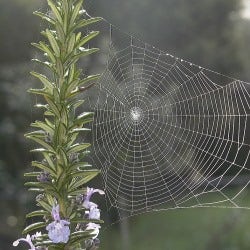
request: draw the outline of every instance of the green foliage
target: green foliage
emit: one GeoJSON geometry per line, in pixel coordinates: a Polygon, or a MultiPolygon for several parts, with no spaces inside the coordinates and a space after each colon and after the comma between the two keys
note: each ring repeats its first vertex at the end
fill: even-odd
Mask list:
{"type": "Polygon", "coordinates": [[[42,1],[36,0],[31,1],[29,0],[0,0],[0,8],[1,12],[0,17],[0,63],[7,63],[20,61],[24,61],[30,58],[30,42],[35,39],[37,39],[37,27],[39,27],[39,20],[31,15],[35,8],[36,9],[42,7],[42,1]]]}
{"type": "MultiPolygon", "coordinates": [[[[99,6],[104,16],[109,20],[116,20],[115,24],[124,30],[137,36],[139,30],[140,38],[147,42],[179,57],[203,66],[211,68],[219,72],[228,74],[242,78],[243,71],[242,65],[245,61],[241,54],[242,44],[242,37],[237,34],[237,28],[239,17],[239,13],[242,3],[238,0],[174,0],[161,0],[156,2],[153,0],[143,0],[145,1],[134,0],[126,1],[118,0],[114,2],[111,0],[100,1],[99,6]],[[117,9],[123,9],[122,16],[117,9]],[[128,20],[124,21],[124,16],[129,16],[128,20]],[[110,13],[114,13],[112,18],[110,13]]],[[[246,28],[242,35],[246,32],[246,28]]]]}
{"type": "MultiPolygon", "coordinates": [[[[115,227],[103,232],[101,240],[103,250],[119,250],[123,249],[130,250],[191,250],[246,250],[250,249],[249,232],[250,227],[249,216],[249,210],[236,209],[201,208],[194,208],[190,209],[182,209],[172,210],[143,214],[124,223],[123,227],[127,227],[128,235],[127,237],[118,232],[115,227]],[[145,237],[145,235],[151,235],[151,237],[145,237]]],[[[250,193],[247,190],[247,195],[250,193]]]]}
{"type": "MultiPolygon", "coordinates": [[[[42,221],[34,223],[26,227],[23,232],[25,234],[44,227],[51,221],[51,211],[53,206],[58,202],[60,209],[60,213],[62,217],[70,221],[72,231],[78,223],[88,223],[94,220],[83,219],[83,212],[76,212],[78,208],[76,202],[76,196],[85,194],[86,190],[83,186],[95,177],[100,171],[96,169],[91,169],[89,164],[82,162],[78,159],[81,154],[85,154],[87,149],[91,145],[88,143],[81,143],[77,140],[80,134],[90,131],[82,126],[92,121],[92,112],[85,112],[79,115],[75,115],[77,108],[84,102],[77,99],[78,94],[88,88],[88,84],[98,79],[99,75],[91,75],[83,79],[81,77],[81,71],[77,66],[77,62],[81,57],[89,55],[98,51],[97,48],[85,49],[84,45],[100,33],[96,31],[87,33],[76,31],[79,29],[87,26],[100,20],[100,18],[90,18],[84,17],[82,8],[83,0],[48,0],[48,4],[51,10],[51,14],[46,14],[36,11],[34,14],[40,17],[50,26],[41,32],[45,40],[32,44],[44,54],[44,61],[37,59],[33,60],[49,69],[51,73],[48,76],[35,72],[30,73],[42,83],[41,88],[31,89],[28,91],[33,94],[42,96],[45,102],[35,106],[43,109],[45,119],[42,121],[35,121],[30,125],[37,130],[26,134],[26,137],[36,142],[40,147],[31,151],[42,155],[42,161],[33,161],[32,164],[36,170],[25,174],[26,177],[33,178],[33,181],[29,181],[25,183],[29,190],[41,193],[37,197],[37,204],[41,209],[28,214],[27,218],[35,217],[46,218],[46,222],[42,221]],[[41,181],[38,177],[47,173],[47,179],[41,181]]],[[[73,246],[76,246],[80,249],[79,243],[91,237],[91,231],[75,232],[73,230],[68,243],[56,245],[48,240],[48,237],[44,232],[42,241],[37,240],[37,246],[47,245],[51,247],[48,249],[69,249],[73,246]]]]}

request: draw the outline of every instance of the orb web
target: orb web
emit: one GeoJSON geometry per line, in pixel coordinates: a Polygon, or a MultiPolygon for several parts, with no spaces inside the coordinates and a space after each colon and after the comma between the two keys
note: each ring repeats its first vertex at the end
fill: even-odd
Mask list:
{"type": "Polygon", "coordinates": [[[88,100],[94,112],[94,120],[92,124],[92,154],[93,164],[101,169],[105,192],[110,206],[118,208],[120,216],[129,216],[149,211],[161,209],[171,209],[189,207],[247,207],[245,193],[250,182],[249,169],[249,115],[250,87],[249,83],[234,79],[193,64],[154,47],[123,33],[124,38],[120,44],[114,37],[114,26],[113,28],[107,65],[99,81],[88,93],[88,100]]]}

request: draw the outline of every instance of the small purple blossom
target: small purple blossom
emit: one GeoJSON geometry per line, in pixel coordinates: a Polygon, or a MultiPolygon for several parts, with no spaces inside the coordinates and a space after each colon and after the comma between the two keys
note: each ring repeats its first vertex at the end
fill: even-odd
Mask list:
{"type": "Polygon", "coordinates": [[[97,207],[97,205],[95,203],[91,202],[90,201],[91,198],[94,193],[100,193],[98,194],[103,195],[105,194],[104,191],[100,190],[101,189],[96,189],[87,187],[87,192],[84,200],[83,205],[85,208],[90,209],[92,207],[97,207]]]}
{"type": "MultiPolygon", "coordinates": [[[[87,209],[89,210],[85,211],[85,215],[88,219],[99,220],[100,220],[100,210],[98,209],[98,205],[93,202],[90,201],[91,198],[94,193],[100,193],[98,194],[103,195],[105,194],[103,190],[97,189],[87,187],[87,191],[83,201],[82,206],[87,209]]],[[[91,242],[96,239],[99,233],[101,226],[98,224],[90,222],[90,223],[87,224],[85,229],[87,230],[91,230],[92,240],[91,242]]],[[[95,248],[95,245],[94,246],[95,248]]]]}
{"type": "Polygon", "coordinates": [[[60,219],[59,209],[59,205],[55,206],[53,206],[52,211],[52,216],[54,220],[54,221],[49,224],[46,228],[47,231],[48,229],[48,235],[50,239],[54,243],[67,243],[69,239],[70,234],[70,230],[69,227],[70,223],[68,221],[60,219]]]}
{"type": "Polygon", "coordinates": [[[60,208],[58,204],[57,206],[53,206],[52,211],[51,213],[54,220],[56,221],[60,221],[60,208]]]}
{"type": "Polygon", "coordinates": [[[29,244],[30,248],[29,250],[36,250],[36,249],[33,243],[32,244],[32,240],[36,239],[36,238],[41,236],[41,232],[37,232],[37,233],[31,236],[28,233],[26,237],[27,238],[21,238],[17,240],[14,243],[13,241],[13,246],[18,246],[21,241],[25,242],[29,244]]]}
{"type": "Polygon", "coordinates": [[[89,215],[89,219],[93,219],[100,220],[100,211],[97,207],[93,206],[91,208],[90,206],[89,215]]]}
{"type": "Polygon", "coordinates": [[[48,231],[48,235],[50,239],[54,243],[67,243],[69,239],[70,232],[69,225],[70,224],[68,221],[64,220],[59,220],[61,221],[55,221],[49,224],[46,228],[48,231]]]}
{"type": "Polygon", "coordinates": [[[37,180],[40,182],[44,182],[42,183],[46,182],[49,182],[51,178],[49,173],[47,172],[43,172],[41,173],[37,176],[37,180]]]}

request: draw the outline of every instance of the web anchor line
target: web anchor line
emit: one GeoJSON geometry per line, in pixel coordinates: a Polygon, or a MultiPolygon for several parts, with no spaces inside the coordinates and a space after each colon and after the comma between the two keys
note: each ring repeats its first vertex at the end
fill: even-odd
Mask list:
{"type": "Polygon", "coordinates": [[[107,25],[107,33],[110,40],[106,67],[99,80],[92,88],[93,96],[88,99],[95,115],[92,125],[93,164],[101,170],[109,202],[109,208],[116,207],[119,211],[120,219],[150,211],[159,211],[168,209],[206,207],[221,207],[248,208],[244,192],[249,188],[250,178],[250,135],[250,84],[246,82],[221,74],[172,55],[121,31],[120,29],[104,20],[107,25]]]}

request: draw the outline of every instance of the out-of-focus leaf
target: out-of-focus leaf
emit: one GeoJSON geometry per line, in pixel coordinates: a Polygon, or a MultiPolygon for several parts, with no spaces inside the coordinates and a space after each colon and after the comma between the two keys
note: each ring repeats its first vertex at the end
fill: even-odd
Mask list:
{"type": "Polygon", "coordinates": [[[76,23],[77,24],[73,26],[72,30],[78,29],[89,25],[100,21],[104,19],[100,17],[92,17],[94,18],[85,19],[80,21],[76,23]]]}
{"type": "Polygon", "coordinates": [[[27,214],[26,217],[27,218],[35,217],[49,215],[48,211],[42,210],[36,210],[38,211],[34,211],[32,212],[27,214]]]}
{"type": "Polygon", "coordinates": [[[55,24],[55,20],[49,16],[44,13],[38,11],[34,11],[36,12],[33,12],[33,14],[38,16],[47,21],[51,24],[54,25],[55,24]]]}
{"type": "Polygon", "coordinates": [[[60,49],[56,40],[53,33],[48,29],[46,29],[46,34],[52,48],[54,52],[56,57],[59,57],[60,55],[60,49]]]}
{"type": "Polygon", "coordinates": [[[95,37],[101,32],[98,31],[93,31],[91,32],[80,40],[80,41],[77,45],[77,47],[81,47],[95,37]]]}
{"type": "Polygon", "coordinates": [[[72,189],[72,191],[78,188],[84,184],[85,184],[94,178],[98,173],[94,172],[95,173],[90,173],[87,175],[83,177],[79,178],[77,178],[77,177],[72,180],[69,186],[70,192],[72,189]]]}
{"type": "Polygon", "coordinates": [[[87,143],[81,143],[83,144],[78,144],[72,145],[68,151],[66,152],[69,154],[76,153],[80,151],[82,151],[89,147],[91,144],[87,143]]]}
{"type": "Polygon", "coordinates": [[[75,3],[75,7],[73,13],[72,13],[70,21],[69,26],[72,26],[74,23],[76,19],[79,14],[79,12],[83,3],[83,0],[78,0],[76,4],[75,3]]]}
{"type": "Polygon", "coordinates": [[[28,226],[24,229],[22,233],[25,234],[29,233],[29,232],[42,228],[46,226],[46,223],[44,222],[36,222],[38,223],[34,223],[28,226]]]}
{"type": "Polygon", "coordinates": [[[57,8],[55,4],[52,0],[48,0],[48,4],[50,7],[55,16],[59,22],[59,23],[63,24],[63,20],[58,9],[57,8]]]}
{"type": "Polygon", "coordinates": [[[43,83],[45,88],[52,89],[53,87],[53,83],[49,81],[49,79],[45,76],[36,72],[33,71],[29,73],[32,73],[30,74],[37,78],[43,83]]]}
{"type": "Polygon", "coordinates": [[[56,176],[56,174],[55,169],[52,169],[51,166],[49,167],[44,164],[37,161],[32,161],[32,166],[33,166],[45,171],[46,172],[50,173],[52,176],[56,176]]]}

